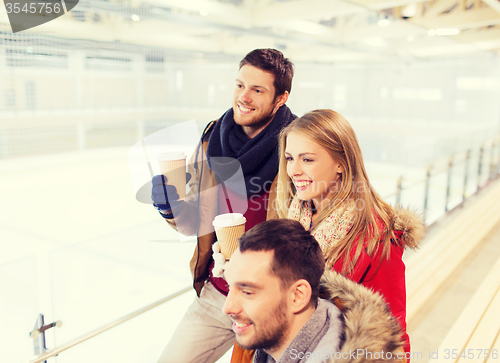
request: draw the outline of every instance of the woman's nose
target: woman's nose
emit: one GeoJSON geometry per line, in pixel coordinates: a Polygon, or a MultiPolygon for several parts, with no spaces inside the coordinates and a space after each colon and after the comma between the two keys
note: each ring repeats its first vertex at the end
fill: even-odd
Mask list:
{"type": "Polygon", "coordinates": [[[289,171],[290,171],[289,175],[292,176],[298,176],[302,174],[302,170],[298,162],[289,162],[289,171]]]}

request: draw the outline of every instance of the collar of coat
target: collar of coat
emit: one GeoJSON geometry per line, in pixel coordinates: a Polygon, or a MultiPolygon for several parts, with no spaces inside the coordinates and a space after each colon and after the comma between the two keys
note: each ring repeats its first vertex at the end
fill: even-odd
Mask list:
{"type": "Polygon", "coordinates": [[[397,320],[391,313],[382,296],[358,284],[331,270],[326,270],[321,281],[320,296],[334,302],[341,312],[344,322],[344,331],[339,351],[331,358],[330,363],[337,362],[362,362],[371,363],[384,361],[399,362],[405,362],[401,329],[397,320]]]}

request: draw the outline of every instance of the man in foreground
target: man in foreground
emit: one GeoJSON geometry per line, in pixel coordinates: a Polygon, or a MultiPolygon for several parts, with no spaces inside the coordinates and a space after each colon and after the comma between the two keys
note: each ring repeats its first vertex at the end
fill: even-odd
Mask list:
{"type": "Polygon", "coordinates": [[[222,311],[231,317],[237,342],[245,349],[256,349],[253,363],[318,362],[350,362],[405,361],[399,325],[380,296],[334,272],[327,271],[319,283],[325,267],[323,254],[317,241],[296,221],[282,219],[267,221],[256,226],[241,237],[239,250],[234,253],[226,267],[225,276],[230,290],[222,311]],[[322,295],[325,299],[319,298],[321,285],[322,295]]]}

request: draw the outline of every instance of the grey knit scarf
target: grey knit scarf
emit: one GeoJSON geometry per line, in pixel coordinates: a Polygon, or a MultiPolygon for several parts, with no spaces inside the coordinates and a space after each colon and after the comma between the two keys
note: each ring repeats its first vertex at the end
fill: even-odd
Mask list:
{"type": "Polygon", "coordinates": [[[275,362],[273,358],[262,350],[256,350],[253,363],[296,363],[306,361],[306,358],[302,359],[298,356],[304,357],[307,352],[313,352],[314,350],[330,328],[331,319],[327,312],[327,304],[320,299],[316,310],[308,321],[291,342],[277,362],[275,362]],[[304,353],[301,355],[297,353],[304,353]]]}

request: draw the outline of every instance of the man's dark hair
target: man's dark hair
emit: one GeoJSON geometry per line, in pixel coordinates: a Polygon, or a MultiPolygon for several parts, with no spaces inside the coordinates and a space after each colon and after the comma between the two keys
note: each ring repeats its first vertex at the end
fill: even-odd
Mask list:
{"type": "Polygon", "coordinates": [[[286,289],[299,279],[304,279],[309,282],[312,290],[311,302],[309,303],[316,305],[319,292],[319,282],[325,268],[325,260],[321,248],[316,240],[299,222],[288,219],[276,219],[264,222],[257,225],[248,231],[240,238],[239,243],[240,252],[251,251],[274,251],[274,255],[271,267],[272,272],[281,280],[282,288],[286,289]]]}
{"type": "Polygon", "coordinates": [[[274,76],[274,82],[275,92],[274,99],[285,93],[285,91],[291,92],[292,80],[294,73],[293,63],[279,51],[275,49],[256,49],[250,52],[240,61],[239,68],[240,68],[247,64],[251,65],[264,71],[272,73],[274,76]]]}

